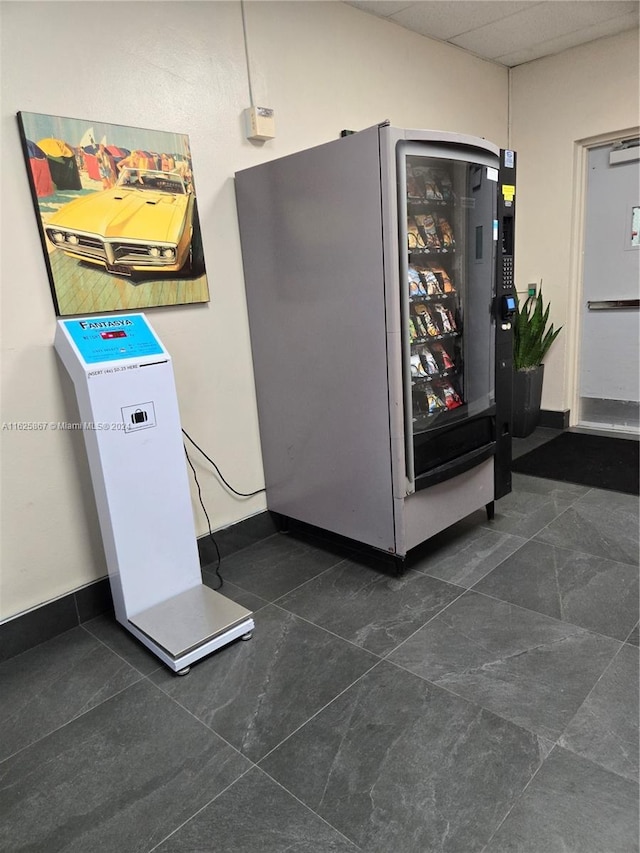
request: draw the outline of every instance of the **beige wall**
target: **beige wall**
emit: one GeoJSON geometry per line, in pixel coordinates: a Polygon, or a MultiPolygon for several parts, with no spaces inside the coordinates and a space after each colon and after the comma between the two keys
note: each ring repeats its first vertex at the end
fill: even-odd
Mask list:
{"type": "Polygon", "coordinates": [[[579,165],[580,141],[634,130],[639,122],[639,77],[638,32],[631,31],[514,68],[511,75],[511,145],[518,153],[518,197],[516,237],[516,279],[518,289],[526,290],[527,283],[543,281],[544,298],[551,301],[551,316],[554,322],[565,327],[546,358],[542,406],[547,409],[560,410],[572,408],[572,423],[577,416],[573,403],[575,369],[579,351],[581,217],[583,206],[581,194],[584,174],[579,165]]]}
{"type": "MultiPolygon", "coordinates": [[[[232,175],[241,168],[335,138],[343,128],[360,129],[388,118],[396,126],[443,129],[483,136],[502,146],[507,145],[508,71],[339,3],[246,3],[246,15],[256,103],[276,110],[277,139],[261,146],[244,140],[240,114],[249,103],[239,2],[91,3],[2,3],[2,111],[1,422],[72,420],[72,397],[52,348],[55,318],[14,117],[18,109],[189,133],[193,155],[211,297],[210,304],[149,311],[148,315],[173,357],[183,426],[220,465],[225,476],[242,492],[258,488],[263,482],[232,175]]],[[[0,431],[2,453],[0,619],[9,617],[85,585],[106,573],[80,433],[0,431]]],[[[204,498],[215,530],[263,510],[263,496],[245,500],[230,496],[197,460],[204,498]]],[[[193,499],[198,535],[206,531],[204,517],[193,499]]]]}

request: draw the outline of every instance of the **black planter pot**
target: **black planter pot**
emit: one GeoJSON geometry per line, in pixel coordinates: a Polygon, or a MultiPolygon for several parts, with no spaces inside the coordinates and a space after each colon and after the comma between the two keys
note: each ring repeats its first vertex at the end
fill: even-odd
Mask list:
{"type": "Polygon", "coordinates": [[[522,370],[515,370],[513,374],[512,432],[512,436],[521,438],[530,435],[539,424],[544,370],[544,364],[539,366],[522,370]]]}

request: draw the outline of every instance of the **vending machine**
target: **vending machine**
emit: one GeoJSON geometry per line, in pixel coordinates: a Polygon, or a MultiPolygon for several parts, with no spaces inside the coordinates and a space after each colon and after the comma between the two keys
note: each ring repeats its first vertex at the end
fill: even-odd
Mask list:
{"type": "Polygon", "coordinates": [[[481,507],[492,516],[494,501],[510,491],[511,435],[512,318],[514,313],[513,250],[515,203],[515,155],[479,138],[443,132],[397,129],[387,123],[236,173],[236,191],[268,507],[284,519],[296,519],[394,555],[400,569],[409,550],[481,507]]]}

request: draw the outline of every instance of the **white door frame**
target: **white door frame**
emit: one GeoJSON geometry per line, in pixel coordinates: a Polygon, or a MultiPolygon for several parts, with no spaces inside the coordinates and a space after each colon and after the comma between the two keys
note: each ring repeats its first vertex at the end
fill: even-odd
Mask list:
{"type": "Polygon", "coordinates": [[[570,410],[570,426],[576,426],[580,419],[580,361],[582,341],[582,318],[583,286],[588,167],[589,153],[591,149],[613,144],[640,135],[640,125],[626,129],[577,140],[574,145],[572,224],[571,229],[568,307],[566,333],[565,385],[567,389],[567,398],[570,410]]]}

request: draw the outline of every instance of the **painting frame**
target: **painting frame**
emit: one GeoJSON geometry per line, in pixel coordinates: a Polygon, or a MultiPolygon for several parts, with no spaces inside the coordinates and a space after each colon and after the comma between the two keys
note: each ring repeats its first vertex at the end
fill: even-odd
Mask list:
{"type": "Polygon", "coordinates": [[[20,111],[17,115],[21,144],[54,306],[57,317],[128,311],[209,302],[209,292],[189,135],[99,121],[20,111]]]}

